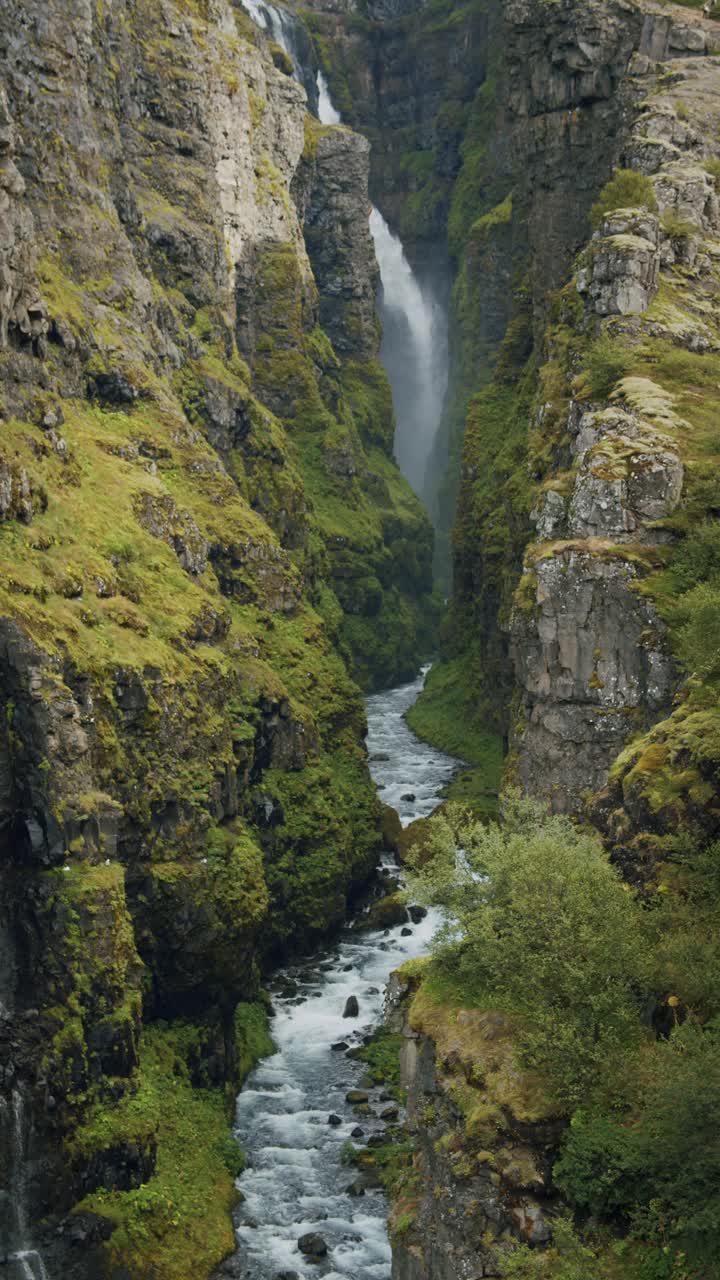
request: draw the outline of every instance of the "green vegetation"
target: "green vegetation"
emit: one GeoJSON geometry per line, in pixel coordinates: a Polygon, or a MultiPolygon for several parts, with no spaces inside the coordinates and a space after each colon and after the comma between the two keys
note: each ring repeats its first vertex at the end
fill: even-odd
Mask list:
{"type": "Polygon", "coordinates": [[[625,169],[617,169],[612,178],[605,186],[590,211],[590,222],[594,231],[599,229],[606,214],[617,209],[644,207],[650,212],[656,212],[658,207],[653,184],[651,179],[635,170],[625,169]]]}
{"type": "Polygon", "coordinates": [[[453,810],[432,820],[431,854],[414,881],[413,891],[443,911],[445,922],[430,963],[406,967],[405,978],[416,986],[410,1024],[432,1036],[442,1061],[458,1061],[459,1077],[450,1094],[465,1115],[463,1161],[479,1160],[478,1143],[495,1150],[505,1125],[502,1109],[525,1121],[555,1113],[570,1118],[554,1168],[554,1182],[583,1225],[581,1237],[561,1221],[550,1249],[536,1252],[521,1248],[501,1257],[501,1274],[530,1280],[574,1280],[591,1273],[608,1280],[704,1280],[719,1264],[716,1193],[720,1172],[715,1134],[720,1115],[720,1025],[718,919],[720,896],[718,845],[666,840],[663,884],[642,904],[609,863],[597,839],[513,793],[508,796],[501,828],[469,823],[453,810]],[[618,1244],[608,1229],[620,1223],[625,1238],[618,1244]],[[655,1006],[656,1035],[646,1010],[655,1006]]]}
{"type": "Polygon", "coordinates": [[[564,817],[544,818],[537,805],[512,794],[506,798],[503,826],[459,822],[452,812],[437,818],[432,857],[424,864],[415,889],[444,912],[445,922],[438,945],[438,962],[479,995],[484,1005],[520,1018],[517,1039],[523,1063],[542,1072],[564,1108],[580,1102],[596,1089],[621,1048],[627,1047],[639,1035],[638,996],[648,982],[648,963],[639,909],[608,862],[596,837],[581,833],[564,817]],[[458,866],[456,848],[464,849],[458,866]]]}
{"type": "Polygon", "coordinates": [[[223,1092],[194,1089],[183,1050],[183,1034],[172,1027],[157,1026],[146,1030],[143,1036],[140,1089],[127,1107],[153,1127],[157,1143],[156,1173],[138,1189],[126,1191],[100,1190],[79,1205],[109,1218],[115,1227],[105,1250],[111,1266],[125,1266],[139,1280],[186,1280],[188,1276],[206,1274],[233,1249],[233,1232],[229,1214],[235,1199],[233,1181],[241,1167],[239,1147],[228,1138],[228,1116],[223,1092]]]}
{"type": "Polygon", "coordinates": [[[408,724],[419,737],[473,767],[462,771],[450,782],[448,798],[465,804],[476,813],[491,813],[496,810],[502,772],[502,738],[485,729],[472,700],[468,666],[465,660],[460,658],[433,666],[429,673],[421,696],[407,714],[408,724]]]}
{"type": "Polygon", "coordinates": [[[584,357],[585,378],[590,396],[594,399],[607,400],[618,382],[629,373],[632,365],[632,354],[604,331],[591,345],[584,357]]]}

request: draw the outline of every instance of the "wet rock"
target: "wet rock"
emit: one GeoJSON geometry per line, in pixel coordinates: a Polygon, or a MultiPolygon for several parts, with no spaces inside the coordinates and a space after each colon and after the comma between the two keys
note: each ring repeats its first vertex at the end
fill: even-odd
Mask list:
{"type": "Polygon", "coordinates": [[[346,1095],[346,1102],[354,1106],[367,1104],[369,1097],[368,1093],[362,1090],[352,1089],[346,1095]]]}
{"type": "Polygon", "coordinates": [[[370,762],[388,762],[391,758],[389,754],[380,752],[374,754],[369,757],[370,762]]]}
{"type": "Polygon", "coordinates": [[[358,1140],[364,1137],[364,1131],[360,1125],[354,1127],[351,1131],[350,1136],[355,1139],[358,1140]]]}
{"type": "Polygon", "coordinates": [[[343,972],[348,972],[353,971],[355,965],[351,964],[346,964],[348,965],[343,966],[343,972]]]}
{"type": "Polygon", "coordinates": [[[398,1119],[399,1111],[397,1105],[383,1109],[380,1113],[380,1118],[385,1121],[394,1121],[398,1119]]]}
{"type": "Polygon", "coordinates": [[[320,1234],[311,1232],[304,1235],[298,1239],[297,1244],[300,1251],[304,1255],[312,1259],[319,1259],[325,1257],[328,1252],[328,1247],[326,1242],[320,1234]]]}
{"type": "Polygon", "coordinates": [[[341,1126],[343,1122],[341,1117],[334,1113],[329,1115],[327,1124],[332,1127],[336,1127],[341,1126]]]}
{"type": "Polygon", "coordinates": [[[380,993],[379,988],[373,986],[366,988],[366,995],[376,995],[380,993]]]}
{"type": "Polygon", "coordinates": [[[331,1044],[331,1051],[345,1051],[350,1047],[346,1041],[339,1041],[331,1044]]]}
{"type": "Polygon", "coordinates": [[[407,937],[412,936],[413,930],[407,927],[403,927],[401,931],[401,937],[407,937]]]}
{"type": "Polygon", "coordinates": [[[381,1133],[377,1133],[370,1136],[367,1142],[367,1147],[371,1149],[380,1147],[385,1145],[386,1141],[386,1136],[381,1133]]]}
{"type": "Polygon", "coordinates": [[[373,903],[366,915],[357,922],[355,928],[362,930],[384,930],[405,923],[409,917],[402,893],[392,892],[373,903]]]}
{"type": "Polygon", "coordinates": [[[300,1280],[299,1272],[291,1271],[283,1271],[276,1274],[274,1280],[300,1280]]]}
{"type": "Polygon", "coordinates": [[[343,1018],[356,1018],[359,1014],[359,1004],[356,996],[349,996],[346,1001],[343,1013],[343,1018]]]}
{"type": "Polygon", "coordinates": [[[417,905],[410,905],[408,908],[408,913],[412,922],[417,925],[419,923],[428,915],[427,908],[417,905]]]}
{"type": "Polygon", "coordinates": [[[360,1180],[357,1180],[349,1185],[346,1189],[347,1194],[352,1197],[355,1198],[361,1197],[365,1195],[365,1188],[360,1180]]]}
{"type": "Polygon", "coordinates": [[[416,801],[416,793],[406,793],[401,796],[402,800],[406,802],[412,802],[416,801]]]}

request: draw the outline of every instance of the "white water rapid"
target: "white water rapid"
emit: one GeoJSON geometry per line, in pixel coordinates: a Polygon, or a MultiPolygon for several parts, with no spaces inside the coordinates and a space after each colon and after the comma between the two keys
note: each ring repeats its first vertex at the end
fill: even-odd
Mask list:
{"type": "MultiPolygon", "coordinates": [[[[370,933],[347,927],[334,947],[285,971],[273,985],[274,1017],[271,1030],[278,1051],[259,1065],[238,1097],[236,1134],[247,1155],[248,1167],[237,1183],[245,1198],[237,1220],[238,1251],[245,1268],[230,1273],[253,1280],[274,1280],[282,1274],[337,1280],[390,1280],[391,1254],[387,1231],[387,1203],[383,1190],[367,1188],[361,1198],[347,1193],[358,1172],[342,1163],[342,1148],[350,1140],[361,1146],[386,1129],[380,1114],[389,1103],[380,1088],[368,1088],[371,1114],[357,1117],[345,1094],[358,1088],[367,1068],[333,1045],[355,1046],[382,1021],[384,989],[392,970],[408,958],[425,952],[437,922],[429,915],[419,923],[370,933]],[[328,1246],[327,1256],[315,1263],[301,1255],[296,1242],[306,1233],[319,1233],[328,1246]],[[343,1018],[346,999],[356,995],[360,1009],[359,1018],[343,1018]]],[[[433,812],[443,789],[457,762],[417,740],[402,717],[422,688],[424,672],[413,683],[367,699],[371,769],[383,799],[397,808],[404,824],[433,812]]]]}
{"type": "Polygon", "coordinates": [[[0,1260],[1,1275],[9,1280],[50,1280],[41,1255],[31,1244],[28,1220],[29,1189],[28,1184],[28,1154],[27,1147],[28,1127],[24,1099],[20,1088],[13,1088],[9,1101],[1,1098],[0,1133],[9,1146],[9,1160],[10,1182],[6,1192],[10,1233],[8,1254],[0,1260]]]}
{"type": "MultiPolygon", "coordinates": [[[[370,226],[381,276],[379,311],[383,329],[381,358],[391,382],[396,419],[395,454],[400,468],[417,494],[427,499],[430,495],[428,468],[441,419],[448,381],[448,338],[446,310],[430,289],[422,287],[406,256],[400,239],[392,233],[379,210],[373,206],[370,215],[370,226]]],[[[332,103],[325,75],[319,70],[317,80],[320,122],[339,125],[341,117],[332,103]]]]}

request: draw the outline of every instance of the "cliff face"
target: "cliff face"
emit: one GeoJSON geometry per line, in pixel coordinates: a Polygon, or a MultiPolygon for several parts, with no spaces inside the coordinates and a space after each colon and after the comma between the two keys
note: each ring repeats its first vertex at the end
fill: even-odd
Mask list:
{"type": "Polygon", "coordinates": [[[366,224],[368,144],[344,129],[323,130],[306,118],[304,94],[240,8],[222,0],[154,5],[137,0],[5,5],[0,40],[7,76],[0,106],[2,440],[0,444],[2,925],[0,951],[8,961],[0,995],[3,1147],[18,1193],[4,1202],[0,1254],[27,1245],[27,1223],[47,1216],[50,1227],[85,1195],[84,1216],[52,1236],[51,1258],[64,1275],[205,1273],[230,1247],[231,1168],[221,1097],[197,1101],[191,1087],[233,1085],[265,1042],[260,1012],[236,1015],[237,1002],[256,999],[258,964],[283,947],[303,945],[343,918],[349,893],[370,874],[380,847],[378,809],[365,763],[363,706],[348,665],[369,685],[411,673],[429,642],[430,524],[392,463],[392,405],[378,355],[374,306],[376,267],[366,224]],[[206,1189],[207,1203],[173,1180],[181,1149],[193,1153],[187,1179],[206,1189]],[[179,1121],[159,1101],[174,1079],[187,1102],[179,1121]],[[169,1246],[179,1220],[185,1225],[184,1249],[169,1246]],[[21,1188],[16,1161],[29,1173],[21,1188]]]}
{"type": "Polygon", "coordinates": [[[446,653],[463,661],[469,701],[513,740],[516,775],[525,787],[562,807],[577,808],[583,794],[601,787],[624,741],[666,715],[681,675],[673,665],[674,632],[663,600],[676,551],[713,509],[711,495],[695,501],[705,427],[700,404],[676,410],[678,392],[711,374],[716,337],[707,311],[716,288],[712,247],[717,234],[713,126],[716,109],[711,31],[681,9],[664,15],[642,5],[506,6],[498,111],[486,139],[506,183],[504,199],[479,217],[469,230],[456,291],[460,331],[468,335],[465,383],[479,389],[468,409],[454,540],[455,577],[446,653]],[[650,206],[630,190],[595,217],[593,239],[587,216],[604,183],[618,169],[647,179],[650,206]]]}

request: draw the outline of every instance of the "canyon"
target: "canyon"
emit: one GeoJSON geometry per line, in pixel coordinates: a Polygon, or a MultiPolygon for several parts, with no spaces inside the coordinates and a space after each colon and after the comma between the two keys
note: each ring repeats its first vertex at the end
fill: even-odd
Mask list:
{"type": "Polygon", "coordinates": [[[720,39],[698,7],[641,0],[308,0],[303,4],[201,0],[8,0],[0,13],[0,842],[0,1274],[11,1280],[173,1280],[257,1276],[259,1239],[276,1275],[318,1275],[403,1280],[478,1280],[482,1275],[644,1277],[634,1259],[600,1271],[629,1222],[579,1207],[554,1174],[571,1116],[514,1063],[512,1018],[434,985],[425,959],[436,917],[408,921],[394,857],[410,862],[411,893],[420,892],[429,814],[449,796],[484,822],[495,820],[515,788],[573,830],[590,830],[625,887],[652,913],[661,898],[681,939],[667,979],[656,978],[644,1020],[667,1040],[675,1023],[711,1027],[714,951],[693,951],[679,927],[705,857],[720,837],[718,386],[720,382],[720,39]],[[336,1162],[314,1197],[343,1196],[329,1256],[301,1257],[293,1238],[322,1229],[322,1206],[288,1224],[292,1195],[265,1220],[258,1198],[269,1145],[275,1182],[293,1162],[317,1175],[303,1144],[336,1162]],[[272,1111],[315,1036],[333,1067],[313,1064],[309,1103],[272,1111]],[[349,1063],[331,1047],[341,1004],[365,981],[374,987],[362,1027],[348,1027],[349,1063]],[[314,1144],[313,1131],[363,1080],[361,1061],[375,1071],[367,1113],[343,1112],[335,1133],[314,1144]],[[597,1271],[564,1272],[558,1244],[572,1211],[597,1271]],[[358,1171],[338,1163],[357,1126],[378,1141],[345,1153],[358,1171]],[[400,961],[389,988],[386,1031],[378,1032],[382,986],[400,961]],[[379,721],[393,715],[391,737],[377,741],[379,721]],[[327,1069],[328,1107],[316,1093],[327,1069]]]}

